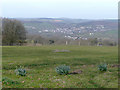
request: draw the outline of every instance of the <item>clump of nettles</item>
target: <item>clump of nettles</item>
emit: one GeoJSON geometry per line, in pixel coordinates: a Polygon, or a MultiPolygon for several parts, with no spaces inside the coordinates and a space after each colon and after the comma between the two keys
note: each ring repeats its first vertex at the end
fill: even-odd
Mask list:
{"type": "Polygon", "coordinates": [[[102,65],[98,65],[98,70],[103,71],[107,71],[107,64],[100,64],[102,65]]]}
{"type": "Polygon", "coordinates": [[[26,70],[24,69],[25,68],[20,66],[19,69],[17,66],[15,71],[16,73],[16,75],[25,76],[26,76],[26,70]]]}
{"type": "Polygon", "coordinates": [[[61,75],[64,75],[62,74],[67,75],[69,73],[70,69],[70,67],[65,65],[61,65],[61,66],[56,67],[56,72],[61,75]]]}

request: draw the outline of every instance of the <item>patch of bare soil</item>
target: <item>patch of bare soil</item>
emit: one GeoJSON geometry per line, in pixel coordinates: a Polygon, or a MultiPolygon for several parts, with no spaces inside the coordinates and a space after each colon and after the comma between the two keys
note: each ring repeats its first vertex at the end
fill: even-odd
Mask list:
{"type": "Polygon", "coordinates": [[[28,71],[33,70],[31,69],[25,68],[27,69],[24,69],[28,71]]]}
{"type": "Polygon", "coordinates": [[[120,65],[119,65],[115,64],[117,65],[113,65],[110,67],[120,67],[120,65]]]}
{"type": "Polygon", "coordinates": [[[68,50],[57,50],[57,49],[52,52],[71,52],[68,50]]]}
{"type": "Polygon", "coordinates": [[[77,70],[76,70],[68,74],[81,74],[83,71],[79,69],[77,70]]]}

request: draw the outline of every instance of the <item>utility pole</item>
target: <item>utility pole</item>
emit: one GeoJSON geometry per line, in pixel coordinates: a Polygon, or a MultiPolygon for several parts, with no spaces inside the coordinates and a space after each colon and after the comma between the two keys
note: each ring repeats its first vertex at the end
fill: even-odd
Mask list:
{"type": "Polygon", "coordinates": [[[79,42],[79,47],[80,45],[80,40],[79,42]]]}
{"type": "Polygon", "coordinates": [[[66,41],[66,45],[68,45],[68,41],[66,41]]]}

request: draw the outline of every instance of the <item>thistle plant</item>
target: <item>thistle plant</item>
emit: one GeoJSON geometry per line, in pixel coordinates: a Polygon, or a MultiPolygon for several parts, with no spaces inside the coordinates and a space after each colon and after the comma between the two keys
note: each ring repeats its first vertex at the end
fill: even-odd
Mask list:
{"type": "Polygon", "coordinates": [[[70,67],[65,65],[61,65],[61,66],[56,67],[56,72],[61,75],[64,75],[62,74],[67,75],[69,73],[70,69],[70,67]]]}
{"type": "Polygon", "coordinates": [[[16,75],[25,76],[26,76],[26,70],[24,69],[25,68],[20,66],[19,69],[16,65],[16,71],[15,69],[16,75]]]}
{"type": "Polygon", "coordinates": [[[98,70],[103,71],[107,71],[107,64],[102,64],[98,65],[98,70]]]}

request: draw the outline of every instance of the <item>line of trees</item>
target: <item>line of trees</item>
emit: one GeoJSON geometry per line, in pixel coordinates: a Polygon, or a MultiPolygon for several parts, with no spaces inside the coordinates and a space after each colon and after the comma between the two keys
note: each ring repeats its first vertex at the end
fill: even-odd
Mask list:
{"type": "Polygon", "coordinates": [[[87,46],[117,46],[118,43],[116,41],[108,39],[104,39],[94,38],[88,38],[87,40],[81,39],[74,40],[72,39],[68,39],[66,38],[62,39],[55,37],[57,38],[44,38],[39,35],[28,35],[27,37],[27,41],[30,45],[31,42],[33,45],[41,44],[42,45],[72,45],[87,46]]]}
{"type": "Polygon", "coordinates": [[[23,24],[19,21],[14,19],[10,19],[4,18],[2,20],[2,45],[11,45],[9,46],[16,45],[22,45],[22,43],[25,43],[26,37],[26,31],[23,24]]]}

